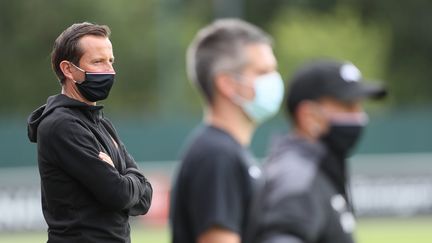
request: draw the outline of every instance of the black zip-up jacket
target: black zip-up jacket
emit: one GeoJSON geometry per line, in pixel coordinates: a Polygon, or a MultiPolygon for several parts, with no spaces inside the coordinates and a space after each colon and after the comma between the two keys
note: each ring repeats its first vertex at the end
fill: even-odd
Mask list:
{"type": "Polygon", "coordinates": [[[345,160],[336,160],[322,143],[313,144],[299,137],[293,135],[284,137],[277,142],[263,166],[263,176],[264,180],[257,196],[254,201],[251,212],[251,224],[248,230],[248,238],[243,242],[254,243],[354,243],[352,235],[355,226],[355,222],[352,212],[352,207],[343,190],[338,190],[345,187],[345,177],[341,180],[334,180],[334,174],[327,171],[337,171],[343,174],[345,160]]]}
{"type": "Polygon", "coordinates": [[[126,150],[112,125],[101,113],[102,106],[91,106],[60,94],[48,98],[47,104],[34,111],[28,118],[28,136],[31,142],[37,142],[39,172],[41,180],[42,204],[43,213],[48,226],[48,242],[53,243],[130,242],[130,229],[128,221],[129,215],[133,216],[145,214],[150,206],[152,195],[152,187],[145,177],[138,169],[136,163],[126,150]],[[112,158],[115,168],[99,158],[99,152],[104,152],[112,158]]]}

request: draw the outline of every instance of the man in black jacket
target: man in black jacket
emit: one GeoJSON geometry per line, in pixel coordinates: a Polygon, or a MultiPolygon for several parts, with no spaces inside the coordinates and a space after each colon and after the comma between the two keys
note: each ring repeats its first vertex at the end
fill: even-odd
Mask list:
{"type": "Polygon", "coordinates": [[[272,148],[270,155],[263,168],[263,175],[265,179],[264,187],[260,191],[252,210],[254,224],[251,230],[250,242],[273,243],[349,243],[355,242],[352,235],[355,227],[355,223],[350,196],[346,187],[347,182],[346,159],[359,137],[363,128],[367,122],[367,116],[362,109],[361,101],[366,98],[381,98],[386,94],[385,90],[378,86],[364,84],[359,70],[351,63],[328,60],[319,60],[306,65],[296,73],[290,83],[289,92],[286,99],[287,109],[291,117],[294,127],[291,134],[281,138],[272,148]]]}
{"type": "Polygon", "coordinates": [[[106,99],[114,81],[115,72],[113,66],[114,59],[111,43],[109,39],[110,31],[108,27],[89,23],[79,23],[68,27],[55,41],[52,53],[52,66],[61,84],[62,90],[60,94],[49,97],[46,104],[34,111],[28,118],[28,134],[30,141],[37,143],[38,161],[41,183],[43,213],[48,226],[48,242],[76,243],[81,242],[130,242],[130,227],[128,221],[129,215],[133,216],[145,214],[150,206],[152,195],[152,187],[145,177],[138,169],[135,161],[128,153],[109,120],[102,116],[102,106],[96,105],[96,101],[106,99]]]}

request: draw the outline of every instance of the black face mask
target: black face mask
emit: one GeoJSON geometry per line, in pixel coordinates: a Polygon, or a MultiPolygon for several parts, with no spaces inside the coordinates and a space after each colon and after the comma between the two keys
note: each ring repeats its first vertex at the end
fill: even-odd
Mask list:
{"type": "Polygon", "coordinates": [[[85,73],[85,80],[80,83],[77,82],[75,83],[79,91],[88,101],[93,102],[103,100],[107,98],[112,87],[115,79],[115,72],[89,72],[85,71],[78,67],[74,65],[77,69],[85,73]]]}
{"type": "Polygon", "coordinates": [[[363,131],[364,125],[360,124],[332,124],[329,129],[329,130],[325,135],[320,138],[326,145],[334,154],[334,155],[339,157],[346,158],[350,153],[357,143],[363,131]]]}

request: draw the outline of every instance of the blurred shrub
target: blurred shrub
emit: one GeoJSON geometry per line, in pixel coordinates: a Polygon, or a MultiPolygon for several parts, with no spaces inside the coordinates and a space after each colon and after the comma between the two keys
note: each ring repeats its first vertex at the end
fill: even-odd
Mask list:
{"type": "Polygon", "coordinates": [[[294,70],[304,63],[312,58],[322,58],[329,57],[353,62],[362,72],[364,78],[382,79],[386,76],[384,73],[390,38],[388,29],[383,25],[373,24],[363,25],[358,15],[347,8],[339,8],[327,13],[313,11],[302,9],[285,8],[281,10],[271,26],[271,31],[274,35],[275,42],[275,51],[279,61],[279,67],[285,78],[291,76],[294,70]]]}

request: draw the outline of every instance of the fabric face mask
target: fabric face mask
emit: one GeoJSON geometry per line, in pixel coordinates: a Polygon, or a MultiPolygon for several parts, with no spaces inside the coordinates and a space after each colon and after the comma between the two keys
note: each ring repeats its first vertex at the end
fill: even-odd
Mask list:
{"type": "Polygon", "coordinates": [[[77,69],[85,73],[85,77],[84,81],[80,82],[74,81],[79,91],[83,96],[85,98],[91,102],[94,102],[106,99],[107,98],[112,87],[115,79],[115,71],[109,72],[89,72],[82,69],[78,67],[72,63],[77,69]]]}
{"type": "Polygon", "coordinates": [[[273,72],[271,73],[265,74],[258,77],[254,80],[254,85],[255,95],[254,99],[250,101],[240,97],[237,98],[238,102],[237,102],[248,116],[251,119],[257,123],[261,123],[275,115],[278,111],[282,102],[284,93],[284,85],[281,76],[278,72],[273,72]]]}
{"type": "Polygon", "coordinates": [[[331,121],[330,127],[327,133],[321,137],[321,141],[322,141],[338,156],[347,157],[353,149],[359,140],[361,136],[365,126],[367,125],[368,121],[367,115],[364,113],[353,114],[358,119],[338,120],[331,121]]]}

